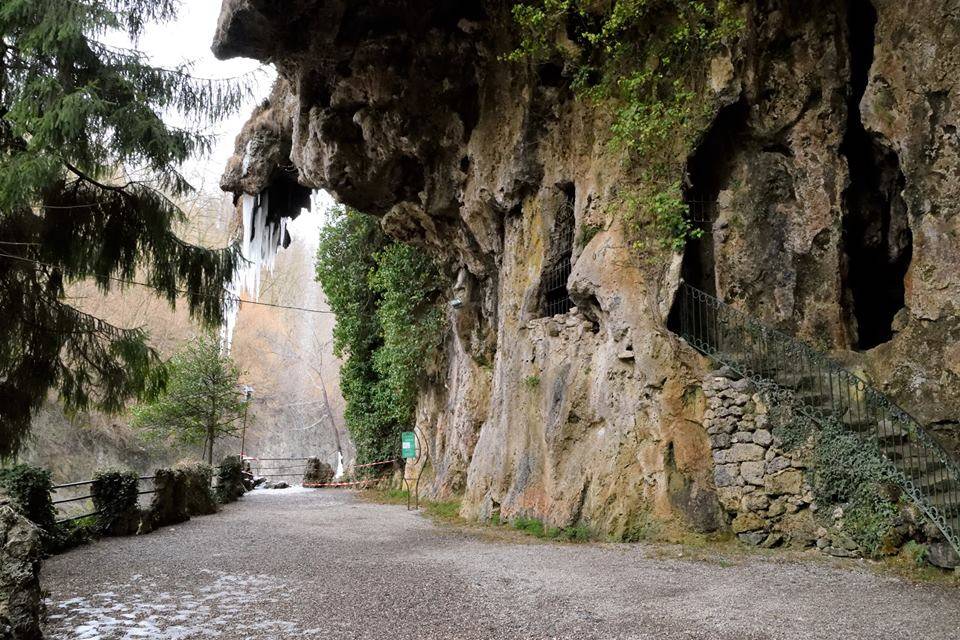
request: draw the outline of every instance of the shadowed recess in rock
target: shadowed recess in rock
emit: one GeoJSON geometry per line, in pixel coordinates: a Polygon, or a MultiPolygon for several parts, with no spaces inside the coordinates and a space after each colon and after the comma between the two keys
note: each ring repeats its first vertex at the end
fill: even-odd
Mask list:
{"type": "MultiPolygon", "coordinates": [[[[684,280],[693,286],[712,295],[716,295],[715,253],[716,249],[712,229],[718,214],[717,200],[720,192],[728,186],[738,153],[742,152],[748,129],[749,106],[746,100],[742,98],[736,102],[721,108],[697,147],[687,160],[687,186],[684,190],[684,200],[688,208],[688,218],[695,227],[703,231],[701,237],[689,239],[684,250],[681,274],[684,280]]],[[[673,332],[679,329],[679,312],[675,304],[668,319],[668,326],[673,332]]]]}
{"type": "Polygon", "coordinates": [[[848,107],[847,130],[840,151],[847,158],[851,181],[844,194],[844,218],[843,227],[846,262],[845,277],[847,310],[852,346],[863,351],[892,339],[895,315],[904,307],[904,279],[912,258],[912,236],[902,192],[906,183],[897,154],[875,135],[865,129],[861,118],[860,103],[866,89],[872,64],[877,14],[868,0],[852,0],[848,6],[848,17],[851,88],[848,107]]]}

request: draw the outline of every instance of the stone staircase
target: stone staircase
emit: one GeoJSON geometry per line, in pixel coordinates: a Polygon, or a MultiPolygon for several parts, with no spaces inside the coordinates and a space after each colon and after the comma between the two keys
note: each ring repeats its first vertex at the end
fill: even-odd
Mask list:
{"type": "Polygon", "coordinates": [[[866,446],[875,446],[879,454],[887,463],[900,488],[940,530],[951,545],[960,553],[960,464],[917,421],[878,390],[811,347],[763,324],[683,281],[678,292],[679,335],[698,351],[791,403],[792,407],[822,425],[829,421],[836,422],[862,438],[866,446]]]}

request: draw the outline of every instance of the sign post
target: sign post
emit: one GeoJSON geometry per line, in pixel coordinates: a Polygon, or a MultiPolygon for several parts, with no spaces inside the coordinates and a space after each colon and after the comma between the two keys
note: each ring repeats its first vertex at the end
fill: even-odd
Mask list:
{"type": "Polygon", "coordinates": [[[409,461],[413,463],[413,469],[416,473],[416,478],[407,478],[407,464],[404,465],[403,476],[403,481],[407,487],[407,508],[410,509],[410,503],[411,483],[415,480],[414,490],[416,498],[416,508],[419,509],[419,483],[423,470],[422,466],[417,467],[422,451],[421,440],[416,431],[416,426],[414,431],[401,432],[401,456],[404,461],[409,461]]]}
{"type": "Polygon", "coordinates": [[[411,431],[407,432],[402,432],[401,437],[401,454],[403,459],[416,459],[417,455],[416,438],[416,434],[411,431]]]}

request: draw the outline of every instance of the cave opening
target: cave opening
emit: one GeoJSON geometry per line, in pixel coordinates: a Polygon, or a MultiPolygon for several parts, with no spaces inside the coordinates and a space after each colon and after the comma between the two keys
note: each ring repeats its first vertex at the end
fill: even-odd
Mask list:
{"type": "Polygon", "coordinates": [[[574,207],[576,194],[574,183],[567,182],[557,185],[561,193],[553,222],[548,251],[541,277],[541,318],[567,313],[573,306],[567,287],[567,282],[572,270],[572,260],[575,223],[574,207]]]}
{"type": "Polygon", "coordinates": [[[866,130],[861,117],[860,104],[867,87],[873,55],[877,14],[870,0],[850,0],[847,13],[850,81],[846,130],[840,149],[848,164],[849,183],[843,195],[844,294],[852,348],[866,350],[888,341],[893,337],[894,318],[905,305],[905,278],[912,256],[912,238],[905,201],[902,196],[905,180],[896,152],[884,144],[878,136],[866,130]]]}
{"type": "MultiPolygon", "coordinates": [[[[720,192],[727,187],[734,169],[737,155],[746,142],[750,109],[744,96],[738,101],[721,108],[695,150],[687,159],[685,187],[682,192],[687,209],[687,218],[695,228],[701,231],[700,237],[689,238],[684,249],[681,268],[681,276],[685,282],[711,295],[716,295],[715,250],[712,228],[717,218],[718,210],[717,203],[720,192]]],[[[668,328],[677,333],[680,328],[679,294],[668,316],[668,328]]]]}

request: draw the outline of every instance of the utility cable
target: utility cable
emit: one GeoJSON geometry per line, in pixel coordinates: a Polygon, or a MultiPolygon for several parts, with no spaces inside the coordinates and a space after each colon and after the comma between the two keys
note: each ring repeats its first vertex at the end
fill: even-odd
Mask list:
{"type": "MultiPolygon", "coordinates": [[[[249,300],[244,300],[239,296],[225,291],[225,295],[235,298],[236,302],[253,305],[321,314],[335,314],[330,310],[323,310],[289,305],[285,305],[249,300]]],[[[58,269],[58,266],[33,259],[4,253],[0,253],[0,257],[33,264],[39,267],[58,269]]],[[[88,274],[92,277],[100,277],[125,284],[143,286],[158,291],[159,289],[153,285],[147,283],[119,278],[114,276],[97,274],[88,274]]],[[[185,295],[194,295],[216,299],[222,299],[214,295],[182,289],[174,289],[177,293],[185,295]]]]}

